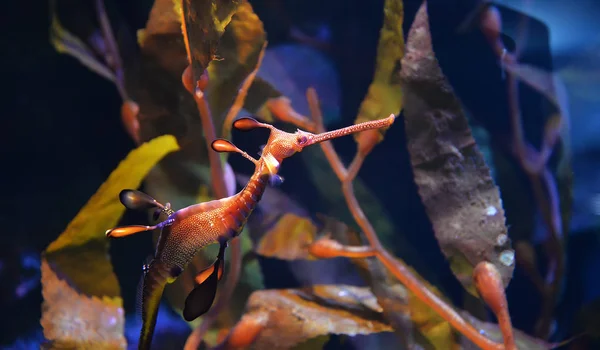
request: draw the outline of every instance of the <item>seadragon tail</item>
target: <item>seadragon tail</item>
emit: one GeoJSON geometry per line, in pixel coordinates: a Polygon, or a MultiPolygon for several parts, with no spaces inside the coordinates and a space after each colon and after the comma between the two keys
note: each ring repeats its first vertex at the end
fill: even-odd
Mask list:
{"type": "Polygon", "coordinates": [[[160,302],[165,288],[171,276],[171,270],[168,266],[158,259],[154,259],[149,265],[144,277],[141,296],[142,298],[142,328],[140,334],[138,350],[150,350],[157,319],[160,302]]]}

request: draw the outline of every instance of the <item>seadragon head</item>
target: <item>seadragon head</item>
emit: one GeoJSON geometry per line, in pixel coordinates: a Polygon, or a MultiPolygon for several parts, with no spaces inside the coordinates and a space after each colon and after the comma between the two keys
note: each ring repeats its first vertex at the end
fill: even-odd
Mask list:
{"type": "MultiPolygon", "coordinates": [[[[387,118],[379,120],[364,122],[347,127],[331,131],[315,134],[301,130],[291,133],[280,130],[269,124],[258,122],[256,119],[249,117],[240,118],[233,123],[233,127],[239,130],[248,131],[258,128],[266,128],[270,130],[270,135],[268,141],[262,150],[261,157],[272,157],[275,162],[280,163],[285,159],[290,157],[296,153],[301,151],[306,147],[347,135],[371,129],[376,129],[389,126],[396,120],[393,114],[387,118]]],[[[216,151],[241,152],[241,151],[232,149],[231,146],[218,150],[213,146],[216,151]]]]}

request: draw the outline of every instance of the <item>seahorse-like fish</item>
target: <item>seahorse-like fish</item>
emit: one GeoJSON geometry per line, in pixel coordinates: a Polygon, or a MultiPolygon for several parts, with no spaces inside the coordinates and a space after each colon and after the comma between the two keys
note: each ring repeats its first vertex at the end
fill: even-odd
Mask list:
{"type": "Polygon", "coordinates": [[[183,316],[186,321],[192,321],[209,310],[215,298],[219,279],[223,274],[225,249],[228,241],[240,234],[250,216],[260,200],[267,186],[280,184],[283,180],[277,173],[283,160],[301,151],[304,147],[365,130],[381,128],[389,126],[395,121],[395,115],[384,119],[366,122],[333,131],[316,134],[298,130],[294,134],[279,130],[271,125],[259,122],[252,118],[241,118],[234,122],[233,127],[245,131],[260,127],[270,129],[270,137],[260,153],[260,158],[256,159],[241,150],[227,140],[219,139],[212,142],[212,149],[217,152],[233,152],[238,153],[255,164],[255,170],[245,187],[233,196],[192,205],[175,211],[171,209],[170,204],[163,205],[145,193],[134,190],[123,190],[120,194],[120,202],[129,209],[156,209],[156,216],[167,216],[165,220],[153,226],[133,225],[114,228],[106,231],[107,237],[122,237],[141,232],[160,229],[161,232],[153,258],[144,268],[143,281],[140,286],[142,323],[139,345],[139,349],[150,349],[158,312],[159,304],[166,285],[175,281],[199,251],[208,245],[216,243],[220,244],[219,252],[214,262],[197,276],[196,280],[198,284],[187,296],[184,307],[183,316]]]}

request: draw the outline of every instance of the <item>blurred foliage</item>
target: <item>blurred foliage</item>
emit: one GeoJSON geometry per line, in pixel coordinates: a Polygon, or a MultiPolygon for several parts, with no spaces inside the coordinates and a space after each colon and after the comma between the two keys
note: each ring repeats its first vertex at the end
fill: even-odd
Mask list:
{"type": "Polygon", "coordinates": [[[184,0],[176,2],[176,11],[181,11],[181,18],[183,19],[182,30],[189,62],[191,63],[194,82],[198,82],[201,76],[208,67],[210,62],[217,57],[217,50],[219,41],[236,10],[240,0],[184,0]]]}
{"type": "Polygon", "coordinates": [[[80,348],[118,348],[124,346],[123,328],[124,320],[119,284],[113,271],[108,252],[109,243],[104,234],[107,227],[115,226],[125,211],[119,200],[119,192],[124,188],[137,188],[151,168],[165,155],[178,149],[175,138],[169,135],[165,135],[142,145],[130,153],[110,175],[106,181],[84,206],[59,237],[47,247],[42,260],[42,292],[44,297],[43,312],[41,323],[44,329],[44,335],[57,349],[66,344],[80,348]]]}

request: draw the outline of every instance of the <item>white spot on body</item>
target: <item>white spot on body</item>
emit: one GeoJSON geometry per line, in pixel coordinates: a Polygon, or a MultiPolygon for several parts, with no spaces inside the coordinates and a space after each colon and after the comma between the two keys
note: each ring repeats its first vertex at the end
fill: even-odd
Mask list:
{"type": "Polygon", "coordinates": [[[508,236],[505,234],[501,234],[497,236],[496,243],[498,246],[502,246],[506,244],[508,240],[508,236]]]}
{"type": "Polygon", "coordinates": [[[511,266],[514,262],[515,254],[513,250],[505,250],[500,254],[499,259],[502,264],[506,266],[511,266]]]}

